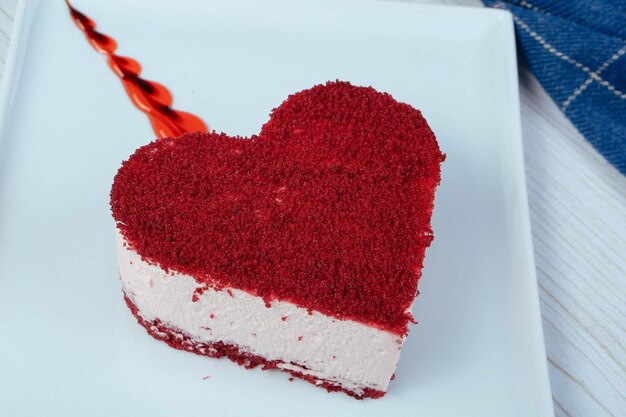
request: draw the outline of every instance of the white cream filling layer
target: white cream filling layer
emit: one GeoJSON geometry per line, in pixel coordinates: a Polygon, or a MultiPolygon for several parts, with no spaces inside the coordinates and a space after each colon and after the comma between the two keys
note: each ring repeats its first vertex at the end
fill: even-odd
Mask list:
{"type": "Polygon", "coordinates": [[[314,311],[310,315],[307,310],[289,302],[273,301],[269,309],[261,298],[240,290],[226,288],[218,290],[201,286],[192,276],[166,272],[159,267],[143,261],[138,253],[128,247],[118,230],[116,240],[118,263],[123,287],[127,295],[139,310],[139,314],[147,321],[158,319],[166,325],[180,330],[199,342],[206,343],[222,341],[271,361],[281,361],[280,367],[334,383],[361,396],[365,387],[385,392],[398,362],[404,338],[399,336],[358,322],[333,318],[314,311]]]}

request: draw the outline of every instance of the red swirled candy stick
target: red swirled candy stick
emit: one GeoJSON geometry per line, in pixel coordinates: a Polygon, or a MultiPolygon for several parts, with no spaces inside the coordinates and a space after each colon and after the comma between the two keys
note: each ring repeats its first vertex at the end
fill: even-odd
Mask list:
{"type": "Polygon", "coordinates": [[[95,30],[96,26],[94,21],[76,9],[66,0],[71,17],[77,26],[84,34],[89,42],[97,52],[106,55],[109,66],[121,81],[129,97],[135,106],[147,116],[150,121],[157,138],[176,137],[188,132],[199,131],[206,132],[209,128],[200,118],[190,113],[172,109],[173,97],[169,90],[164,86],[153,81],[146,80],[140,77],[141,66],[135,59],[116,55],[117,42],[112,38],[95,30]]]}

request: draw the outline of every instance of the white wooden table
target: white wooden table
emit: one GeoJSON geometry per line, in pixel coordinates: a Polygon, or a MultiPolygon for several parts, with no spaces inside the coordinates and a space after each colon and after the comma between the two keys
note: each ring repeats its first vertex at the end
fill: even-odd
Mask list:
{"type": "MultiPolygon", "coordinates": [[[[626,180],[591,147],[563,115],[527,69],[520,67],[521,106],[529,200],[543,321],[556,416],[626,416],[626,180]]],[[[17,0],[0,0],[0,76],[6,59],[17,0]]],[[[416,0],[421,3],[436,3],[481,6],[478,0],[416,0]]]]}

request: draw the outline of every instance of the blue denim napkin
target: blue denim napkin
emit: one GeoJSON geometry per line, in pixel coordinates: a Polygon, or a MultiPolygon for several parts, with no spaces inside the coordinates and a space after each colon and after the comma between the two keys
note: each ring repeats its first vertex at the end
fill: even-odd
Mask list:
{"type": "Polygon", "coordinates": [[[626,0],[482,0],[485,5],[511,11],[515,24],[519,50],[527,65],[554,101],[588,141],[611,163],[626,176],[626,0]]]}

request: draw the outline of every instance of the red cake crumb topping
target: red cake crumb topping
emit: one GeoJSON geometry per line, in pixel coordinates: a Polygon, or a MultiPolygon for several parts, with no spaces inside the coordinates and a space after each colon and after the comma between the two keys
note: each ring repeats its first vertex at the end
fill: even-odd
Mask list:
{"type": "Polygon", "coordinates": [[[248,140],[216,133],[195,133],[157,141],[138,149],[120,169],[112,186],[111,203],[113,215],[126,241],[147,261],[195,277],[200,283],[241,289],[259,296],[269,303],[276,298],[338,318],[357,320],[399,334],[405,334],[412,316],[407,312],[417,292],[424,254],[432,239],[430,223],[435,189],[440,180],[440,164],[444,158],[430,129],[419,111],[369,87],[356,87],[344,82],[332,82],[292,95],[273,113],[259,135],[248,140]]]}

